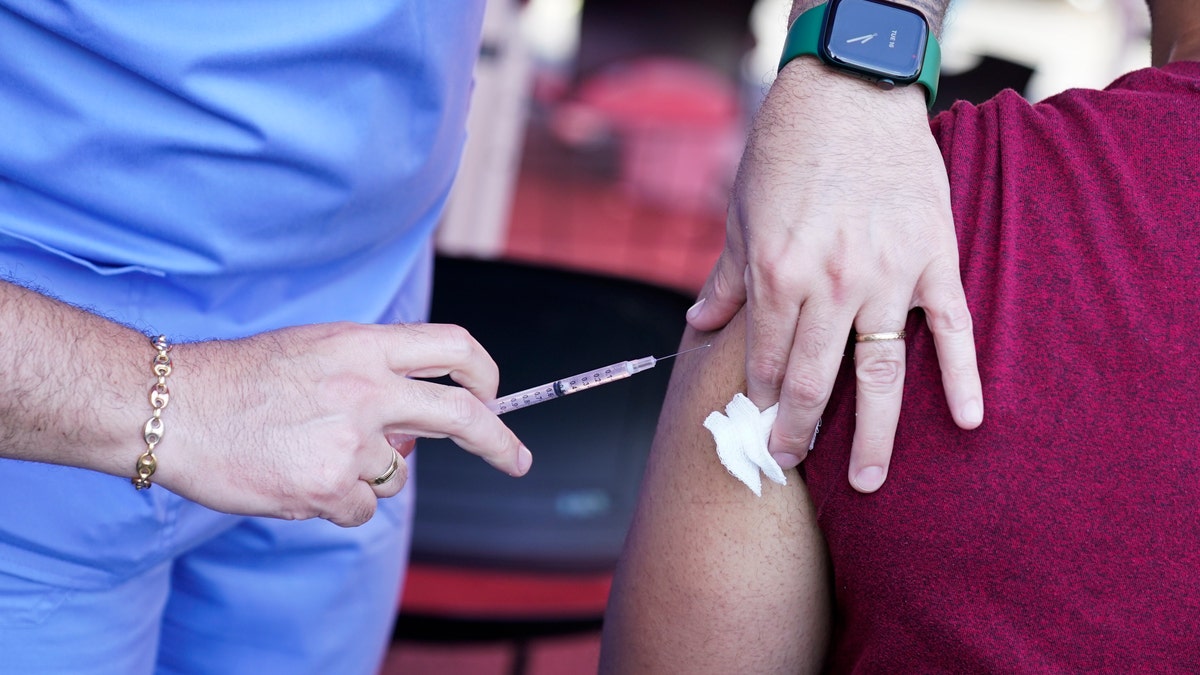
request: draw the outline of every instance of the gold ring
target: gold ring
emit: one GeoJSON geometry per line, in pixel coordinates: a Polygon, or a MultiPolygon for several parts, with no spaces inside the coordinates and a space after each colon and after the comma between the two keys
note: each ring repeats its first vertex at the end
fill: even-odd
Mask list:
{"type": "Polygon", "coordinates": [[[399,469],[401,458],[398,452],[393,451],[392,462],[385,472],[371,481],[371,485],[378,486],[383,485],[391,479],[399,469]]]}
{"type": "Polygon", "coordinates": [[[900,330],[901,331],[872,333],[857,334],[855,340],[857,343],[868,342],[872,342],[896,340],[903,340],[906,336],[906,331],[900,330]]]}

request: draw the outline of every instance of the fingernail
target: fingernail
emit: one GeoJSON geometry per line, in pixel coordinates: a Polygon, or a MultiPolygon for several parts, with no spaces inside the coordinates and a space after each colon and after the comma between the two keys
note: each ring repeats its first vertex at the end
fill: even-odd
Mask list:
{"type": "Polygon", "coordinates": [[[884,481],[886,476],[885,470],[879,466],[867,466],[862,469],[855,475],[854,486],[858,491],[866,493],[874,492],[880,488],[884,481]]]}
{"type": "Polygon", "coordinates": [[[699,315],[706,300],[705,298],[701,298],[686,311],[686,319],[690,321],[695,319],[699,315]]]}
{"type": "Polygon", "coordinates": [[[973,427],[981,424],[983,415],[982,404],[977,400],[970,400],[963,406],[962,413],[962,418],[964,423],[973,427]]]}
{"type": "Polygon", "coordinates": [[[803,461],[804,457],[791,453],[772,453],[772,456],[782,469],[790,469],[796,467],[803,461]]]}
{"type": "Polygon", "coordinates": [[[523,444],[520,448],[518,456],[518,467],[519,475],[525,475],[530,469],[532,462],[532,454],[523,444]]]}

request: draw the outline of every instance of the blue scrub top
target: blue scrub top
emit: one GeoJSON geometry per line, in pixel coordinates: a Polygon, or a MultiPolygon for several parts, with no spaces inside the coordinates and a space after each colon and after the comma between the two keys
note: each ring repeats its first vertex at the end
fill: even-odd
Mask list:
{"type": "Polygon", "coordinates": [[[151,333],[165,332],[174,340],[238,337],[286,325],[335,320],[420,320],[427,300],[431,236],[461,157],[473,67],[480,39],[484,0],[122,0],[0,0],[0,275],[151,333]]]}

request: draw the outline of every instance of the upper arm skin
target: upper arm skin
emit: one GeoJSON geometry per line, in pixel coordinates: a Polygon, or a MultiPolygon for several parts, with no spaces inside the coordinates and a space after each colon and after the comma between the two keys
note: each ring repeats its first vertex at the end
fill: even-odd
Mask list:
{"type": "Polygon", "coordinates": [[[718,460],[712,436],[701,424],[710,411],[722,410],[736,392],[744,390],[744,321],[742,313],[721,333],[702,334],[688,329],[681,350],[711,341],[713,347],[689,354],[676,363],[642,487],[639,505],[619,563],[604,624],[601,673],[660,673],[807,672],[819,670],[827,647],[829,627],[829,592],[827,556],[807,491],[795,470],[788,471],[788,484],[782,487],[765,479],[761,498],[727,472],[718,460]]]}

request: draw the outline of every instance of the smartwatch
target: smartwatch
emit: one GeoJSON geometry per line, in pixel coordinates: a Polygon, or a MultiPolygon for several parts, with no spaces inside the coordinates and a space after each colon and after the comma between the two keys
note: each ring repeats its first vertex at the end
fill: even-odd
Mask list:
{"type": "Polygon", "coordinates": [[[801,13],[789,28],[778,70],[795,58],[805,55],[815,56],[829,66],[857,77],[874,82],[883,89],[916,83],[925,87],[928,108],[932,108],[936,96],[940,62],[940,48],[922,13],[909,7],[884,0],[831,0],[801,13]]]}

